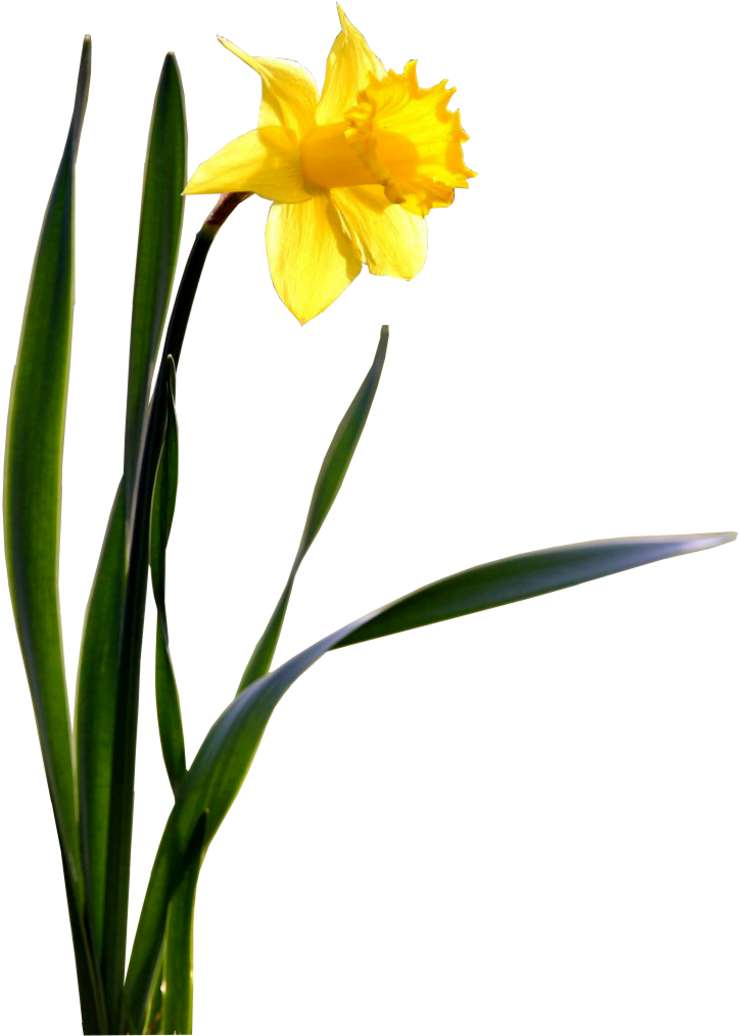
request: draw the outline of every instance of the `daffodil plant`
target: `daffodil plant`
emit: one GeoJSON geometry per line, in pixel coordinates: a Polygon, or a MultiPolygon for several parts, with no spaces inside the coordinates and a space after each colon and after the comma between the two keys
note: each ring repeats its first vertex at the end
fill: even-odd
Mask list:
{"type": "Polygon", "coordinates": [[[70,130],[44,219],[32,274],[11,396],[5,459],[4,532],[9,585],[59,840],[78,979],[84,1033],[192,1033],[192,937],[196,887],[203,859],[243,782],[274,708],[293,683],[328,651],[565,588],[647,563],[716,546],[735,538],[729,533],[620,539],[551,548],[479,565],[422,588],[345,625],[274,669],[273,662],[295,578],[341,487],[377,391],[389,342],[385,326],[366,377],[340,423],[320,468],[302,536],[283,592],[250,656],[234,697],[188,762],[170,645],[165,592],[166,548],[174,513],[178,471],[175,375],[201,271],[216,235],[234,209],[252,193],[272,201],[267,226],[267,253],[278,296],[302,324],[324,311],[367,264],[370,273],[413,279],[426,260],[426,217],[432,209],[448,207],[473,174],[465,165],[461,145],[467,139],[445,84],[419,87],[414,61],[400,74],[387,70],[340,10],[341,30],[333,45],[321,94],[309,72],[293,62],[250,57],[225,40],[220,41],[261,76],[263,93],[258,127],[221,149],[187,180],[185,107],[181,79],[173,54],[166,56],[154,103],[144,180],[133,301],[123,468],[89,598],[80,654],[73,723],[65,684],[58,585],[62,456],[73,311],[74,174],[90,79],[91,43],[85,39],[70,130]],[[155,693],[162,754],[173,792],[173,805],[159,844],[128,963],[126,949],[141,651],[149,576],[157,611],[155,693]],[[186,194],[221,194],[197,236],[170,308],[186,194]]]}

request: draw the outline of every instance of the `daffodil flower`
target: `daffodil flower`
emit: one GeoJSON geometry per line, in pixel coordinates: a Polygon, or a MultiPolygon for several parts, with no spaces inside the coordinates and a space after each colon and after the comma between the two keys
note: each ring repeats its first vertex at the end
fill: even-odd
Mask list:
{"type": "Polygon", "coordinates": [[[219,41],[261,75],[262,97],[258,128],[237,138],[197,168],[184,193],[253,192],[272,201],[266,232],[267,255],[274,287],[289,310],[303,323],[325,310],[348,286],[366,264],[371,273],[412,279],[424,265],[427,248],[426,214],[433,208],[450,206],[457,187],[466,187],[474,173],[464,164],[461,144],[469,138],[461,126],[459,113],[447,110],[453,92],[444,81],[428,89],[418,86],[415,61],[408,62],[402,74],[388,72],[339,7],[341,29],[328,56],[325,82],[320,96],[312,75],[293,61],[251,57],[223,37],[219,41]]]}

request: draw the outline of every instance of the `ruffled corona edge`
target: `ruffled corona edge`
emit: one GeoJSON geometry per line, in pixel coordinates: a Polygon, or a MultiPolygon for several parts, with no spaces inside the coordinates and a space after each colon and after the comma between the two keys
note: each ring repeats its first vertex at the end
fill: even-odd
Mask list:
{"type": "Polygon", "coordinates": [[[462,144],[470,138],[461,125],[459,110],[449,111],[448,104],[455,91],[442,82],[430,88],[419,87],[416,73],[416,61],[408,61],[402,74],[391,71],[381,80],[371,75],[368,86],[358,93],[356,104],[344,114],[349,126],[345,133],[346,140],[363,161],[376,181],[384,186],[387,199],[419,215],[426,215],[431,208],[448,206],[454,201],[454,189],[468,187],[468,179],[477,175],[464,164],[462,144]]]}

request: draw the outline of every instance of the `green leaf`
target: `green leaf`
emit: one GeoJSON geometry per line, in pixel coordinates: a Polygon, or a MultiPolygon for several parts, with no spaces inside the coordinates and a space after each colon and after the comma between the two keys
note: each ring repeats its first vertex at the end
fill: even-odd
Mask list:
{"type": "Polygon", "coordinates": [[[144,421],[156,359],[171,294],[179,249],[184,211],[183,191],[187,172],[187,134],[184,95],[179,69],[174,54],[168,53],[164,61],[153,108],[145,165],[132,314],[125,441],[125,472],[127,515],[131,512],[142,443],[144,421]]]}
{"type": "Polygon", "coordinates": [[[78,905],[79,901],[72,884],[64,853],[62,853],[62,862],[76,966],[82,1019],[82,1028],[84,1034],[95,1034],[108,1032],[106,1007],[98,964],[83,909],[78,905]]]}
{"type": "Polygon", "coordinates": [[[118,681],[120,660],[126,569],[125,546],[125,487],[121,479],[114,501],[85,616],[78,674],[75,719],[75,732],[81,839],[88,908],[95,945],[99,953],[102,949],[110,804],[118,681]]]}
{"type": "Polygon", "coordinates": [[[6,562],[16,625],[33,701],[46,774],[71,885],[77,889],[81,880],[71,746],[71,732],[64,667],[58,587],[62,457],[72,333],[74,277],[74,170],[90,83],[91,43],[87,36],[83,45],[74,109],[65,147],[45,215],[32,272],[11,392],[5,453],[4,516],[6,562]]]}
{"type": "Polygon", "coordinates": [[[162,448],[156,471],[151,509],[149,560],[151,570],[153,594],[158,607],[164,615],[163,624],[166,631],[165,586],[166,579],[165,572],[166,552],[175,510],[178,479],[178,430],[175,406],[176,384],[176,368],[171,355],[165,358],[166,376],[166,402],[165,423],[162,448]]]}
{"type": "MultiPolygon", "coordinates": [[[[147,1036],[154,1036],[154,1034],[159,1034],[163,1031],[161,1027],[162,1019],[163,1000],[161,987],[163,978],[163,969],[161,960],[157,970],[157,975],[152,993],[148,1003],[142,1031],[147,1036]]],[[[163,955],[166,953],[166,935],[163,955]]]]}
{"type": "Polygon", "coordinates": [[[163,960],[163,990],[162,999],[163,1013],[161,1031],[165,1033],[192,1034],[193,988],[193,943],[194,909],[197,884],[205,843],[208,812],[202,814],[197,823],[184,858],[182,874],[169,906],[163,960]]]}
{"type": "Polygon", "coordinates": [[[181,79],[174,54],[166,54],[154,100],[146,145],[136,264],[126,414],[123,477],[117,491],[85,611],[76,691],[75,724],[78,751],[82,849],[94,947],[102,949],[102,970],[109,1016],[121,1029],[110,1036],[123,1036],[122,994],[129,901],[141,663],[149,561],[149,530],[153,484],[162,442],[152,427],[150,391],[153,363],[162,338],[172,288],[182,226],[182,189],[188,177],[187,121],[181,79]]]}
{"type": "Polygon", "coordinates": [[[688,536],[633,538],[591,542],[527,553],[469,569],[431,584],[402,598],[361,621],[353,631],[347,633],[335,647],[347,646],[549,593],[669,557],[711,548],[735,539],[734,532],[688,536]]]}
{"type": "Polygon", "coordinates": [[[483,565],[440,580],[351,623],[293,657],[277,669],[252,684],[228,706],[210,730],[193,761],[167,823],[154,864],[133,946],[126,986],[126,1001],[132,1026],[140,1028],[160,957],[169,901],[182,875],[187,848],[203,812],[209,810],[206,849],[234,800],[250,766],[272,712],[290,685],[328,651],[367,639],[519,601],[663,559],[714,547],[736,538],[734,533],[621,539],[572,545],[524,554],[483,565]]]}
{"type": "Polygon", "coordinates": [[[388,327],[383,326],[374,361],[360,388],[338,427],[327,452],[318,476],[299,547],[284,590],[262,636],[255,648],[244,673],[237,693],[241,693],[248,685],[269,671],[279,639],[297,571],[327,516],[340,489],[365,426],[377,390],[387,351],[388,327]]]}
{"type": "Polygon", "coordinates": [[[176,499],[178,474],[178,437],[175,407],[175,387],[176,369],[172,356],[167,356],[167,412],[163,446],[156,474],[152,501],[149,556],[153,589],[158,615],[156,646],[156,697],[159,732],[166,769],[175,795],[186,773],[186,762],[184,738],[179,697],[170,652],[165,600],[165,573],[166,551],[173,519],[176,499]]]}
{"type": "MultiPolygon", "coordinates": [[[[384,324],[380,327],[379,338],[370,369],[346,411],[324,454],[313,490],[300,543],[283,590],[264,631],[258,641],[237,688],[236,695],[271,668],[282,631],[296,576],[325,519],[331,512],[365,427],[387,357],[391,326],[384,324]]],[[[158,627],[157,651],[158,678],[167,689],[167,701],[179,703],[173,677],[169,681],[165,655],[164,636],[160,636],[158,627]]],[[[192,916],[193,904],[179,894],[170,904],[168,930],[174,926],[184,927],[192,916]]],[[[160,740],[165,744],[162,734],[163,726],[176,732],[179,714],[172,703],[169,710],[171,718],[167,724],[160,723],[160,740]]],[[[174,736],[169,739],[174,745],[181,744],[181,737],[174,736]]],[[[166,939],[165,955],[170,942],[166,939]]],[[[160,695],[158,690],[158,717],[160,695]]],[[[174,793],[175,784],[170,778],[174,793]]]]}
{"type": "Polygon", "coordinates": [[[159,618],[156,636],[155,673],[155,688],[158,726],[164,762],[173,792],[176,796],[179,787],[187,772],[183,725],[178,690],[169,646],[159,618]]]}

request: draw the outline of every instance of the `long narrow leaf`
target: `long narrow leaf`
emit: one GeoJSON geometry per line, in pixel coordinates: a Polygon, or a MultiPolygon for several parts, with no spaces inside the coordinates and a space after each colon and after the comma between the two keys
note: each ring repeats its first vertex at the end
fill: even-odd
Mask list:
{"type": "MultiPolygon", "coordinates": [[[[258,641],[236,689],[236,695],[271,669],[283,627],[295,580],[305,557],[334,505],[362,436],[387,358],[390,335],[390,324],[382,324],[370,368],[348,407],[323,456],[311,497],[302,536],[283,590],[264,631],[258,641]]],[[[158,625],[157,654],[157,715],[164,714],[164,721],[160,718],[160,735],[168,776],[173,767],[167,764],[166,744],[170,754],[181,746],[183,738],[178,727],[181,722],[178,699],[168,647],[158,625]]],[[[170,960],[170,971],[174,968],[174,957],[169,946],[173,931],[186,930],[193,916],[194,904],[181,889],[170,903],[165,944],[165,958],[170,960]]],[[[182,957],[181,964],[182,971],[178,978],[178,1005],[180,1024],[183,1016],[183,988],[187,988],[190,980],[190,962],[182,957]]],[[[165,980],[168,990],[174,980],[171,975],[165,980]]],[[[192,888],[194,896],[197,887],[197,873],[192,888]]],[[[176,785],[170,777],[173,793],[176,785]]]]}
{"type": "Polygon", "coordinates": [[[165,928],[168,904],[181,876],[186,851],[201,815],[209,810],[206,849],[234,800],[250,766],[272,712],[287,689],[327,651],[366,639],[526,599],[663,559],[714,547],[735,539],[735,533],[724,533],[603,541],[568,546],[525,554],[480,566],[438,581],[351,623],[298,654],[278,668],[254,683],[223,712],[207,735],[192,764],[166,826],[155,861],[133,947],[126,987],[126,1000],[131,1024],[140,1027],[158,964],[165,928]]]}
{"type": "Polygon", "coordinates": [[[161,1032],[168,1033],[192,1034],[193,988],[193,935],[195,896],[205,842],[208,815],[206,810],[201,816],[195,828],[183,862],[183,873],[169,905],[163,961],[162,1004],[163,1011],[161,1032]]]}
{"type": "Polygon", "coordinates": [[[156,474],[152,504],[149,555],[153,590],[158,616],[156,643],[156,666],[155,675],[157,714],[160,738],[165,765],[175,796],[186,771],[185,745],[179,698],[170,651],[165,599],[165,580],[166,550],[174,515],[178,476],[178,437],[175,407],[175,385],[176,369],[172,357],[168,356],[166,360],[168,376],[167,385],[167,415],[164,442],[156,474]]]}
{"type": "Polygon", "coordinates": [[[107,1013],[98,961],[84,912],[79,906],[79,898],[72,886],[69,871],[64,854],[62,859],[65,887],[69,909],[69,917],[75,957],[82,1019],[82,1029],[85,1034],[108,1033],[107,1013]]]}
{"type": "Polygon", "coordinates": [[[735,533],[671,537],[633,538],[585,543],[522,554],[469,569],[431,584],[402,598],[363,621],[334,646],[342,647],[538,596],[669,557],[711,548],[734,539],[735,533]]]}
{"type": "MultiPolygon", "coordinates": [[[[171,288],[180,236],[182,215],[180,193],[184,185],[186,128],[182,86],[174,55],[166,56],[154,105],[145,174],[132,328],[124,481],[126,489],[127,547],[118,673],[113,702],[105,703],[105,711],[114,710],[113,739],[109,746],[110,784],[101,966],[111,1026],[119,1023],[125,965],[139,691],[140,657],[146,598],[151,498],[161,439],[152,447],[150,419],[145,419],[151,376],[171,288]]],[[[157,432],[163,431],[161,407],[155,421],[157,432]]]]}
{"type": "Polygon", "coordinates": [[[115,732],[116,698],[121,646],[123,602],[125,587],[125,488],[122,479],[116,494],[86,612],[78,672],[75,723],[81,842],[87,897],[87,906],[96,947],[102,949],[109,817],[112,776],[112,748],[115,732]]]}
{"type": "Polygon", "coordinates": [[[164,61],[154,103],[145,164],[132,315],[125,441],[125,473],[127,512],[130,516],[142,442],[144,418],[152,382],[152,377],[172,289],[180,242],[184,210],[183,190],[187,171],[187,135],[184,95],[179,69],[174,54],[168,53],[164,61]]]}
{"type": "Polygon", "coordinates": [[[237,693],[241,693],[248,685],[270,670],[298,569],[327,516],[340,489],[366,423],[376,393],[386,356],[389,330],[387,326],[383,326],[373,363],[360,388],[339,425],[326,454],[318,476],[298,550],[284,590],[262,636],[255,648],[244,673],[237,693]]]}
{"type": "MultiPolygon", "coordinates": [[[[162,992],[163,970],[163,965],[161,961],[157,970],[157,977],[147,1007],[142,1031],[147,1036],[152,1036],[163,1032],[161,1025],[162,1021],[163,999],[162,992]]],[[[166,952],[166,934],[165,937],[162,958],[166,952]]]]}
{"type": "Polygon", "coordinates": [[[71,745],[71,733],[64,667],[58,588],[62,457],[71,346],[74,294],[74,171],[89,89],[91,65],[91,41],[87,36],[83,46],[74,108],[65,147],[45,215],[31,278],[10,399],[4,473],[4,525],[6,562],[16,625],[29,683],[52,802],[73,886],[80,884],[80,872],[71,745]]]}

